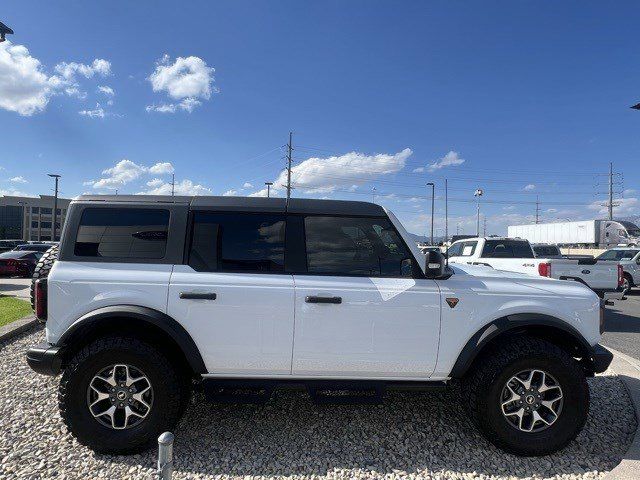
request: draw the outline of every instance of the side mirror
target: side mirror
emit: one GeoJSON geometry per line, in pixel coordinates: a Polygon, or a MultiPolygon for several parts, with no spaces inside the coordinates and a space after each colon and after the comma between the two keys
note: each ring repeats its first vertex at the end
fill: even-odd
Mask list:
{"type": "Polygon", "coordinates": [[[443,254],[439,251],[428,251],[426,255],[426,261],[425,276],[428,278],[439,278],[444,276],[445,272],[445,258],[443,254]]]}

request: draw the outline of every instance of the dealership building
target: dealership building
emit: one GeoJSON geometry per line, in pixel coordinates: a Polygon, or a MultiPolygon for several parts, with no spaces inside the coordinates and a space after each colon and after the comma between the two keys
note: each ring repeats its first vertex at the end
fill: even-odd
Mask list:
{"type": "Polygon", "coordinates": [[[37,197],[6,196],[0,196],[0,239],[9,239],[39,241],[46,241],[59,240],[60,234],[71,199],[58,198],[57,205],[56,239],[53,239],[53,217],[54,197],[50,195],[41,195],[37,197]]]}

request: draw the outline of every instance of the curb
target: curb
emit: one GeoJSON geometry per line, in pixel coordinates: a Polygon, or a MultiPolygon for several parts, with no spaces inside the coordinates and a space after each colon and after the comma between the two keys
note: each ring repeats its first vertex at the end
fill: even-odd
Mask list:
{"type": "MultiPolygon", "coordinates": [[[[626,355],[613,349],[607,347],[614,355],[611,367],[621,380],[625,386],[634,406],[636,419],[640,424],[640,361],[626,355]]],[[[636,431],[633,441],[627,451],[623,456],[622,462],[604,476],[602,480],[614,480],[637,479],[640,468],[640,425],[636,431]]]]}
{"type": "Polygon", "coordinates": [[[0,342],[3,342],[12,338],[39,324],[38,320],[36,319],[34,315],[29,315],[14,321],[0,328],[0,342]]]}

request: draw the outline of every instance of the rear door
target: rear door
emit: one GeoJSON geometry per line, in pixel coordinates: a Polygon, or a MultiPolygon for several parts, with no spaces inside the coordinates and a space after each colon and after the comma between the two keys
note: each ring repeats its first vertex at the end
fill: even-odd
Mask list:
{"type": "Polygon", "coordinates": [[[168,314],[181,322],[190,333],[202,355],[209,373],[222,376],[253,376],[290,374],[294,323],[294,292],[292,275],[284,273],[285,216],[277,213],[228,213],[197,211],[192,213],[187,265],[174,266],[169,289],[168,314]]]}
{"type": "Polygon", "coordinates": [[[304,221],[304,233],[306,248],[306,273],[294,274],[296,322],[292,370],[294,375],[346,378],[428,378],[435,368],[440,324],[440,298],[439,289],[435,281],[421,278],[412,269],[415,259],[387,218],[335,216],[305,216],[304,221]]]}

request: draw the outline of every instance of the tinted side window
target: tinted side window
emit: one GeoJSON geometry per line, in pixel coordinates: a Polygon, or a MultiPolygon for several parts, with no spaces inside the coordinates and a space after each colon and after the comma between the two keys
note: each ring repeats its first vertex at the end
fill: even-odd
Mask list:
{"type": "Polygon", "coordinates": [[[406,268],[403,275],[402,263],[403,259],[414,259],[390,223],[388,219],[347,217],[310,216],[305,218],[305,229],[308,273],[315,273],[341,275],[380,276],[407,276],[406,268]]]}
{"type": "Polygon", "coordinates": [[[266,214],[195,212],[193,218],[192,242],[189,257],[189,265],[197,271],[242,272],[284,272],[285,219],[283,215],[266,214]]]}
{"type": "Polygon", "coordinates": [[[529,243],[525,241],[503,240],[487,240],[483,249],[482,257],[489,258],[534,258],[533,252],[529,243]]]}
{"type": "Polygon", "coordinates": [[[83,211],[81,218],[74,250],[75,255],[89,257],[159,259],[165,256],[170,211],[159,209],[131,208],[88,208],[83,211]]]}
{"type": "Polygon", "coordinates": [[[448,250],[448,255],[449,257],[460,256],[462,251],[463,242],[459,242],[461,243],[456,243],[452,244],[448,250]]]}

